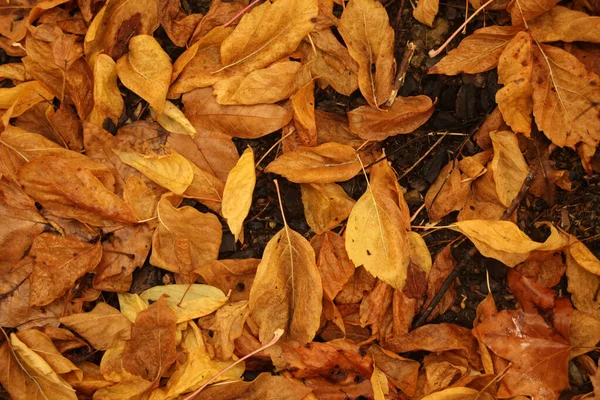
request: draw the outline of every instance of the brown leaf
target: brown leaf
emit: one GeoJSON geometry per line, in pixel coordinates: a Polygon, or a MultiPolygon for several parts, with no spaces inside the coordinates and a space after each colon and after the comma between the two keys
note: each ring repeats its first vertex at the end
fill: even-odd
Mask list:
{"type": "Polygon", "coordinates": [[[287,179],[296,183],[330,183],[344,181],[350,179],[360,172],[361,167],[353,148],[349,146],[333,142],[329,143],[325,143],[316,147],[298,147],[293,151],[285,153],[269,164],[265,169],[266,172],[270,172],[282,175],[287,179]]]}
{"type": "Polygon", "coordinates": [[[35,259],[31,279],[31,294],[30,301],[31,305],[42,306],[49,304],[63,295],[74,286],[76,280],[85,274],[92,271],[100,261],[102,254],[102,248],[99,242],[93,245],[47,233],[43,233],[35,239],[30,250],[30,255],[35,259]]]}
{"type": "Polygon", "coordinates": [[[193,179],[190,185],[183,194],[184,197],[194,198],[216,212],[220,213],[223,199],[223,195],[225,183],[208,172],[201,169],[195,165],[190,163],[193,171],[193,179]]]}
{"type": "Polygon", "coordinates": [[[561,6],[554,6],[551,10],[528,22],[529,28],[535,38],[540,42],[554,42],[558,41],[569,42],[574,42],[578,41],[585,42],[598,43],[600,35],[600,28],[598,24],[600,17],[596,16],[591,16],[583,12],[569,9],[561,6]]]}
{"type": "Polygon", "coordinates": [[[373,360],[374,365],[382,371],[396,387],[405,393],[410,396],[414,396],[416,389],[418,371],[420,366],[418,362],[413,360],[402,357],[395,354],[378,346],[371,346],[369,349],[369,354],[373,360]]]}
{"type": "Polygon", "coordinates": [[[433,27],[433,22],[438,12],[439,6],[439,0],[419,0],[416,7],[413,11],[413,15],[415,19],[424,24],[430,26],[428,27],[433,27]]]}
{"type": "Polygon", "coordinates": [[[316,146],[318,141],[317,138],[317,128],[315,118],[314,80],[311,80],[310,82],[300,88],[295,95],[291,97],[291,106],[293,113],[294,122],[299,140],[300,144],[304,146],[316,146]]]}
{"type": "Polygon", "coordinates": [[[295,83],[298,73],[301,69],[301,63],[294,61],[282,61],[271,65],[266,68],[256,70],[245,76],[240,75],[221,80],[215,83],[213,92],[219,104],[228,105],[240,104],[251,105],[265,103],[274,103],[288,98],[299,88],[295,83]]]}
{"type": "Polygon", "coordinates": [[[277,60],[295,51],[302,40],[313,28],[318,13],[317,0],[285,0],[274,3],[266,2],[254,8],[243,16],[233,33],[223,41],[220,51],[222,61],[225,69],[239,64],[244,71],[248,72],[256,69],[263,68],[277,60]]]}
{"type": "Polygon", "coordinates": [[[234,341],[242,335],[244,324],[249,314],[248,304],[247,300],[234,303],[227,304],[217,310],[214,315],[199,319],[199,326],[209,331],[209,333],[203,336],[207,346],[211,347],[214,353],[213,358],[224,361],[232,358],[235,346],[234,341]]]}
{"type": "Polygon", "coordinates": [[[274,375],[267,373],[261,373],[254,381],[250,382],[242,381],[230,383],[226,385],[211,385],[204,390],[195,397],[196,400],[235,400],[239,399],[256,400],[275,400],[284,398],[290,400],[301,400],[309,396],[312,390],[306,386],[299,380],[289,378],[284,376],[274,375]]]}
{"type": "MultiPolygon", "coordinates": [[[[433,264],[428,278],[426,295],[427,299],[425,306],[428,306],[433,298],[441,288],[444,282],[453,269],[455,268],[457,263],[452,254],[450,245],[447,245],[437,256],[433,264]]],[[[456,297],[456,284],[453,284],[436,307],[431,314],[433,318],[439,314],[445,313],[452,305],[456,297]]]]}
{"type": "Polygon", "coordinates": [[[319,30],[314,30],[309,34],[315,47],[316,53],[310,44],[305,42],[301,47],[306,55],[307,59],[306,63],[310,65],[312,75],[318,78],[319,86],[323,88],[329,85],[340,94],[350,96],[358,87],[358,65],[350,55],[348,49],[344,47],[333,33],[330,28],[319,30]]]}
{"type": "Polygon", "coordinates": [[[70,350],[85,347],[90,350],[89,344],[84,340],[78,337],[73,333],[67,329],[54,327],[50,326],[43,327],[43,333],[47,335],[52,341],[55,346],[60,353],[64,353],[70,350]]]}
{"type": "Polygon", "coordinates": [[[70,107],[62,103],[56,112],[53,107],[47,107],[46,116],[54,131],[61,141],[68,149],[76,151],[81,151],[83,148],[82,126],[80,121],[74,111],[70,107]]]}
{"type": "Polygon", "coordinates": [[[577,310],[573,310],[572,318],[570,328],[570,343],[573,347],[571,352],[570,359],[589,352],[593,349],[600,340],[600,320],[577,310]]]}
{"type": "Polygon", "coordinates": [[[230,106],[218,104],[212,94],[212,89],[198,89],[184,95],[182,99],[184,106],[184,113],[198,131],[217,132],[233,137],[252,139],[261,137],[282,128],[293,118],[290,113],[280,106],[268,104],[248,106],[230,106]]]}
{"type": "Polygon", "coordinates": [[[418,328],[403,336],[392,336],[386,340],[384,347],[387,349],[397,353],[401,353],[424,350],[434,352],[450,351],[448,350],[458,351],[468,359],[471,365],[478,368],[481,363],[478,353],[477,342],[469,329],[446,323],[425,325],[418,328]]]}
{"type": "Polygon", "coordinates": [[[172,67],[170,58],[157,41],[152,36],[144,35],[140,35],[132,38],[129,42],[129,53],[121,58],[117,61],[117,71],[119,78],[125,86],[137,94],[149,103],[159,116],[162,114],[171,79],[172,67]]]}
{"type": "Polygon", "coordinates": [[[568,363],[571,347],[561,336],[548,326],[542,317],[536,314],[528,314],[521,311],[502,311],[487,318],[479,325],[473,329],[473,334],[496,354],[512,362],[512,367],[508,369],[501,382],[498,393],[499,397],[509,397],[517,395],[525,395],[544,398],[558,398],[560,392],[569,385],[568,374],[568,363]]]}
{"type": "Polygon", "coordinates": [[[541,15],[550,10],[558,3],[558,0],[545,0],[541,1],[529,0],[517,0],[512,0],[507,6],[507,11],[510,12],[513,25],[517,25],[541,15]]]}
{"type": "Polygon", "coordinates": [[[307,223],[315,233],[322,234],[339,225],[349,216],[352,208],[356,202],[346,194],[342,187],[334,183],[327,184],[301,184],[302,200],[304,208],[304,213],[307,223]]]}
{"type": "Polygon", "coordinates": [[[47,335],[38,330],[31,329],[17,333],[17,337],[28,347],[34,351],[38,355],[50,366],[55,373],[62,375],[72,373],[77,380],[81,380],[83,376],[82,371],[78,368],[68,359],[63,356],[57,349],[47,335]]]}
{"type": "Polygon", "coordinates": [[[176,0],[159,0],[158,5],[161,12],[160,17],[161,24],[167,35],[176,46],[180,47],[184,47],[186,43],[194,31],[198,23],[203,18],[202,14],[193,14],[187,15],[181,8],[181,3],[176,0]]]}
{"type": "Polygon", "coordinates": [[[34,1],[18,1],[6,3],[3,8],[2,16],[0,19],[0,33],[12,42],[19,42],[25,37],[28,27],[39,17],[42,12],[67,2],[66,0],[36,0],[34,1]]]}
{"type": "Polygon", "coordinates": [[[177,208],[172,205],[167,194],[160,199],[158,206],[158,213],[159,223],[154,233],[152,243],[152,252],[149,263],[164,269],[181,274],[186,277],[195,269],[207,262],[217,259],[222,237],[221,225],[216,216],[209,213],[202,213],[189,206],[177,208]]]}
{"type": "Polygon", "coordinates": [[[73,218],[83,222],[102,227],[106,220],[128,223],[132,223],[137,221],[130,207],[113,193],[114,177],[110,169],[83,156],[74,154],[78,157],[68,158],[57,156],[43,156],[26,163],[19,171],[19,179],[26,193],[41,204],[45,209],[62,217],[73,218]]]}
{"type": "Polygon", "coordinates": [[[329,142],[336,142],[348,145],[356,149],[360,148],[363,145],[364,141],[350,131],[347,116],[324,112],[320,110],[315,110],[315,118],[317,125],[318,144],[321,144],[329,142]]]}
{"type": "Polygon", "coordinates": [[[517,299],[518,303],[525,313],[537,313],[543,310],[553,309],[555,302],[555,294],[553,290],[546,288],[524,276],[520,274],[516,271],[511,269],[507,273],[507,281],[510,289],[517,299]]]}
{"type": "Polygon", "coordinates": [[[426,355],[423,361],[423,367],[419,374],[417,382],[417,396],[428,395],[434,392],[438,392],[449,386],[452,383],[469,374],[470,370],[467,360],[450,352],[445,352],[440,354],[435,354],[426,355]]]}
{"type": "Polygon", "coordinates": [[[81,313],[59,318],[61,323],[76,332],[90,343],[96,350],[105,350],[110,348],[118,341],[131,339],[131,322],[123,315],[119,311],[105,303],[98,303],[93,310],[87,313],[81,313]]]}
{"type": "Polygon", "coordinates": [[[209,10],[198,24],[192,35],[190,42],[195,43],[202,38],[213,29],[226,23],[232,20],[235,15],[248,5],[248,0],[238,0],[230,1],[216,0],[211,2],[209,10]]]}
{"type": "Polygon", "coordinates": [[[230,136],[218,132],[204,131],[198,131],[195,137],[180,135],[169,135],[167,141],[167,145],[195,164],[201,169],[215,176],[221,181],[225,181],[230,170],[234,167],[238,160],[239,156],[236,148],[232,141],[230,136]]]}
{"type": "MultiPolygon", "coordinates": [[[[576,58],[565,51],[553,46],[541,45],[534,50],[533,95],[533,113],[537,125],[554,144],[574,148],[579,145],[595,148],[600,141],[600,126],[592,104],[600,101],[600,89],[598,89],[598,76],[587,72],[584,65],[579,62],[576,58]]],[[[589,161],[584,158],[584,163],[589,161]]]]}
{"type": "Polygon", "coordinates": [[[109,387],[101,388],[94,393],[95,400],[141,400],[147,397],[148,393],[153,386],[153,382],[138,378],[122,381],[109,387]]]}
{"type": "Polygon", "coordinates": [[[307,240],[303,236],[291,229],[286,224],[267,244],[250,291],[249,306],[252,319],[256,322],[259,328],[259,339],[263,344],[271,340],[276,329],[284,328],[285,332],[284,340],[294,343],[306,344],[312,341],[320,325],[323,291],[320,274],[316,264],[314,251],[307,240]]]}
{"type": "Polygon", "coordinates": [[[477,30],[471,35],[462,40],[457,48],[450,51],[446,57],[429,69],[429,73],[434,74],[457,75],[464,73],[472,74],[486,71],[495,68],[498,64],[498,60],[504,49],[512,39],[523,28],[519,27],[497,26],[492,26],[477,30]]]}
{"type": "Polygon", "coordinates": [[[95,54],[104,53],[114,59],[118,59],[126,53],[129,39],[137,35],[151,35],[159,25],[158,10],[158,0],[152,0],[142,4],[125,0],[110,1],[97,13],[89,27],[85,37],[84,44],[85,53],[88,57],[95,54]]]}
{"type": "Polygon", "coordinates": [[[551,288],[559,283],[561,278],[564,274],[567,266],[563,260],[562,252],[558,251],[533,251],[524,263],[519,265],[515,268],[520,274],[538,283],[547,288],[551,288]]]}
{"type": "Polygon", "coordinates": [[[470,193],[471,186],[470,182],[464,182],[458,167],[452,160],[441,170],[438,176],[427,192],[424,200],[430,221],[435,222],[440,220],[446,215],[454,211],[463,209],[470,193]]]}
{"type": "Polygon", "coordinates": [[[489,166],[494,178],[496,186],[496,192],[500,201],[505,207],[509,207],[520,191],[523,184],[529,172],[529,168],[520,150],[517,137],[514,133],[507,131],[490,132],[494,151],[494,156],[489,166]]]}
{"type": "Polygon", "coordinates": [[[105,54],[99,54],[96,58],[93,68],[94,78],[94,107],[89,117],[89,121],[99,127],[103,127],[104,121],[109,117],[116,126],[124,109],[124,102],[121,96],[117,83],[117,69],[116,64],[110,57],[105,54]]]}
{"type": "Polygon", "coordinates": [[[532,82],[533,62],[533,42],[529,32],[519,32],[510,42],[503,51],[500,57],[498,67],[498,82],[505,86],[496,93],[496,101],[504,119],[514,132],[522,133],[529,137],[531,130],[531,114],[533,110],[533,102],[531,96],[533,92],[532,82]]]}
{"type": "Polygon", "coordinates": [[[426,96],[421,95],[412,97],[397,97],[391,108],[384,110],[380,110],[365,106],[360,107],[348,112],[348,117],[350,125],[350,131],[356,134],[363,139],[370,140],[382,140],[390,136],[400,134],[411,133],[426,122],[433,113],[434,106],[430,98],[426,96]]]}
{"type": "Polygon", "coordinates": [[[176,319],[175,314],[166,303],[164,298],[160,298],[147,309],[139,313],[131,331],[131,339],[126,342],[122,360],[125,370],[146,380],[153,381],[159,379],[176,359],[176,319]]]}
{"type": "Polygon", "coordinates": [[[19,116],[40,102],[47,100],[52,101],[54,94],[36,81],[31,81],[23,83],[11,88],[0,88],[0,109],[3,109],[7,110],[2,117],[2,121],[6,128],[9,124],[10,118],[19,116]]]}
{"type": "Polygon", "coordinates": [[[342,14],[338,27],[339,31],[347,46],[351,56],[358,64],[358,82],[361,92],[371,107],[376,108],[388,100],[391,92],[395,66],[395,62],[393,54],[394,36],[394,31],[389,24],[387,11],[380,3],[374,0],[351,0],[342,14]]]}
{"type": "Polygon", "coordinates": [[[205,282],[220,289],[225,293],[231,292],[230,299],[233,302],[249,299],[249,294],[254,278],[256,270],[260,260],[249,258],[248,259],[232,260],[214,260],[203,264],[198,268],[193,271],[202,277],[205,282]]]}
{"type": "Polygon", "coordinates": [[[571,299],[573,303],[578,310],[586,313],[600,319],[600,300],[597,295],[597,290],[600,285],[600,278],[596,269],[600,263],[596,257],[589,257],[590,252],[577,247],[581,246],[586,247],[580,243],[574,244],[568,247],[569,251],[565,252],[567,257],[566,260],[567,267],[566,274],[568,285],[568,290],[571,294],[571,299]],[[575,250],[572,254],[571,250],[575,245],[575,250]]]}

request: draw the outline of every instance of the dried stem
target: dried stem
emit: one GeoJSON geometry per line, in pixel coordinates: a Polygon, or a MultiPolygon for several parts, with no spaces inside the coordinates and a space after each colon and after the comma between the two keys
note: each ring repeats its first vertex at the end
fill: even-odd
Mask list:
{"type": "MultiPolygon", "coordinates": [[[[413,330],[423,325],[437,306],[455,280],[469,262],[477,253],[476,247],[473,244],[467,253],[455,267],[448,276],[441,287],[425,310],[413,324],[413,330]]],[[[519,192],[510,205],[504,212],[500,220],[507,220],[510,218],[526,195],[533,181],[533,170],[527,176],[519,192]]]]}
{"type": "Polygon", "coordinates": [[[240,17],[248,10],[251,8],[261,0],[254,0],[254,1],[237,13],[233,18],[223,25],[223,27],[227,27],[228,26],[234,22],[240,17]]]}
{"type": "Polygon", "coordinates": [[[389,99],[386,104],[387,108],[392,106],[399,91],[402,87],[405,81],[405,77],[416,49],[416,46],[411,42],[407,42],[405,50],[399,67],[396,76],[391,94],[389,99]]]}

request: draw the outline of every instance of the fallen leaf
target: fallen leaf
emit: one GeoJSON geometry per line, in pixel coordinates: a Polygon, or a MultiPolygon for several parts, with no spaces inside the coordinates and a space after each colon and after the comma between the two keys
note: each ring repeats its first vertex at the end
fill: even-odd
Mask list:
{"type": "Polygon", "coordinates": [[[579,310],[600,319],[600,299],[596,296],[597,289],[600,285],[600,276],[596,273],[589,270],[596,271],[598,260],[588,250],[584,250],[585,246],[579,242],[567,247],[566,256],[566,274],[568,285],[567,289],[571,294],[571,299],[575,307],[579,310]],[[571,254],[570,247],[575,247],[574,256],[571,254]]]}
{"type": "Polygon", "coordinates": [[[373,166],[371,182],[368,186],[366,191],[359,199],[353,208],[348,219],[346,235],[346,249],[350,258],[356,266],[362,266],[374,276],[384,281],[397,289],[402,290],[405,285],[410,258],[403,213],[398,204],[397,195],[378,190],[372,188],[378,185],[377,180],[374,176],[377,169],[386,167],[380,164],[373,166]]]}
{"type": "Polygon", "coordinates": [[[162,186],[176,194],[182,194],[188,189],[194,178],[194,172],[190,163],[185,157],[175,153],[162,156],[147,156],[137,153],[128,153],[112,150],[118,155],[122,162],[134,168],[156,183],[162,186]]]}
{"type": "Polygon", "coordinates": [[[205,263],[195,270],[194,273],[200,275],[205,282],[210,285],[219,288],[224,293],[231,293],[230,301],[235,302],[249,299],[249,294],[254,278],[256,270],[260,260],[249,258],[248,259],[230,260],[216,260],[205,263]]]}
{"type": "Polygon", "coordinates": [[[428,395],[422,398],[422,400],[474,400],[478,399],[484,400],[488,400],[488,398],[480,395],[482,394],[479,391],[474,389],[463,387],[458,387],[454,388],[447,388],[441,391],[436,392],[428,395]]]}
{"type": "Polygon", "coordinates": [[[72,376],[66,376],[67,382],[79,393],[90,396],[94,394],[99,389],[111,386],[113,383],[104,379],[99,366],[87,361],[83,361],[75,364],[80,368],[83,373],[83,377],[81,380],[73,379],[72,376]]]}
{"type": "Polygon", "coordinates": [[[98,389],[94,394],[95,400],[141,400],[147,397],[147,392],[149,392],[152,387],[153,383],[149,381],[139,378],[132,379],[117,383],[109,387],[98,389]]]}
{"type": "Polygon", "coordinates": [[[302,201],[304,208],[304,213],[307,223],[315,233],[322,234],[339,225],[349,216],[353,206],[356,202],[346,194],[342,187],[334,183],[320,184],[309,184],[300,184],[302,196],[302,201]]]}
{"type": "Polygon", "coordinates": [[[451,384],[470,374],[470,368],[468,362],[464,357],[458,356],[450,352],[445,352],[440,354],[429,354],[424,357],[423,364],[417,380],[417,396],[427,395],[434,392],[437,392],[446,388],[451,384]]]}
{"type": "Polygon", "coordinates": [[[63,356],[56,348],[49,337],[42,332],[34,329],[30,329],[17,333],[17,337],[29,348],[42,358],[50,367],[55,372],[60,375],[72,373],[76,380],[80,380],[84,377],[82,371],[78,368],[68,359],[63,356]]]}
{"type": "Polygon", "coordinates": [[[513,267],[526,260],[530,253],[535,250],[554,250],[562,248],[566,244],[556,229],[552,226],[548,225],[551,232],[545,242],[541,243],[533,241],[512,222],[506,221],[465,220],[456,222],[451,228],[462,233],[470,239],[481,253],[482,255],[499,260],[509,267],[513,267]]]}
{"type": "Polygon", "coordinates": [[[507,131],[490,132],[494,151],[494,156],[489,166],[492,172],[496,187],[496,192],[499,199],[505,207],[509,207],[520,191],[523,184],[529,172],[529,168],[520,150],[517,137],[514,133],[507,131]]]}
{"type": "Polygon", "coordinates": [[[313,28],[318,12],[317,0],[284,0],[273,3],[267,2],[255,7],[243,16],[233,32],[223,42],[220,49],[221,59],[224,65],[223,70],[239,64],[243,71],[247,72],[265,67],[277,60],[295,51],[302,40],[313,28]]]}
{"type": "Polygon", "coordinates": [[[457,48],[452,50],[439,62],[428,70],[430,74],[458,75],[463,73],[472,74],[486,71],[495,68],[498,64],[499,58],[504,49],[517,33],[523,29],[521,27],[499,26],[491,26],[476,30],[472,35],[468,36],[462,40],[457,48]]]}
{"type": "Polygon", "coordinates": [[[310,82],[300,88],[295,95],[291,97],[291,106],[293,113],[294,123],[301,145],[306,146],[317,146],[317,129],[315,117],[315,109],[314,105],[315,101],[314,92],[314,80],[311,80],[310,82]]]}
{"type": "Polygon", "coordinates": [[[319,327],[322,304],[323,289],[319,272],[316,264],[314,251],[307,240],[301,235],[290,228],[286,224],[267,244],[250,290],[249,305],[251,317],[259,327],[258,337],[263,344],[271,340],[276,329],[284,328],[284,340],[304,344],[312,341],[319,327]]]}
{"type": "Polygon", "coordinates": [[[2,117],[2,121],[6,128],[9,124],[9,119],[19,116],[36,104],[45,100],[51,101],[55,96],[37,81],[24,82],[12,88],[0,88],[0,109],[4,109],[7,110],[2,117]]]}
{"type": "Polygon", "coordinates": [[[139,35],[129,39],[129,53],[121,58],[117,61],[117,70],[119,78],[125,86],[137,94],[149,103],[159,116],[162,115],[167,94],[170,85],[172,69],[171,60],[167,53],[163,50],[159,43],[152,36],[144,35],[139,35]]]}
{"type": "Polygon", "coordinates": [[[174,0],[159,0],[158,5],[159,5],[161,26],[164,28],[166,34],[177,47],[185,47],[186,43],[193,33],[199,21],[203,18],[202,14],[195,13],[188,15],[185,11],[181,9],[181,2],[174,0]]]}
{"type": "Polygon", "coordinates": [[[170,135],[167,141],[167,145],[173,149],[203,170],[208,172],[224,182],[227,178],[230,171],[236,164],[239,158],[238,152],[230,136],[218,132],[202,131],[197,131],[196,136],[192,137],[180,135],[170,135]]]}
{"type": "Polygon", "coordinates": [[[77,279],[93,270],[101,260],[102,254],[102,248],[100,243],[90,244],[48,233],[43,233],[34,240],[29,254],[34,258],[34,263],[30,281],[31,287],[30,304],[36,306],[45,306],[62,296],[73,287],[77,279]]]}
{"type": "Polygon", "coordinates": [[[41,156],[25,164],[19,171],[19,179],[26,193],[39,203],[48,211],[66,218],[74,218],[82,222],[98,226],[102,226],[109,220],[127,223],[132,223],[137,221],[130,207],[110,190],[114,184],[114,177],[111,170],[104,165],[93,161],[86,157],[76,154],[79,157],[67,158],[60,156],[41,156]]]}
{"type": "Polygon", "coordinates": [[[142,299],[138,294],[126,293],[118,293],[119,307],[120,311],[131,323],[135,323],[135,319],[140,312],[146,310],[149,306],[148,302],[142,299]]]}
{"type": "Polygon", "coordinates": [[[395,66],[395,62],[393,54],[394,38],[394,31],[389,24],[387,11],[380,3],[374,0],[351,0],[343,12],[338,27],[339,31],[347,46],[351,56],[358,64],[358,83],[361,92],[371,107],[376,108],[388,100],[391,92],[395,66]]]}
{"type": "Polygon", "coordinates": [[[414,396],[416,388],[418,371],[420,366],[417,361],[405,358],[382,348],[378,346],[371,346],[369,349],[369,354],[372,358],[375,367],[385,374],[392,384],[405,393],[410,396],[414,396]]]}
{"type": "Polygon", "coordinates": [[[146,380],[154,381],[160,378],[175,360],[177,355],[175,342],[176,320],[175,314],[167,304],[164,298],[160,298],[147,309],[139,313],[131,330],[131,339],[126,341],[122,360],[125,370],[146,380]]]}
{"type": "Polygon", "coordinates": [[[83,147],[82,125],[75,112],[71,107],[62,103],[58,109],[54,111],[54,107],[48,107],[46,113],[46,117],[53,129],[56,135],[60,140],[68,149],[76,151],[82,151],[83,147]]]}
{"type": "Polygon", "coordinates": [[[216,216],[209,213],[202,213],[189,206],[177,208],[170,203],[168,196],[163,196],[158,205],[158,217],[159,223],[153,235],[150,263],[161,268],[186,276],[196,268],[209,261],[217,259],[218,254],[221,243],[222,233],[221,225],[216,216]]]}
{"type": "Polygon", "coordinates": [[[96,14],[89,27],[84,40],[84,47],[86,56],[91,56],[95,54],[104,53],[114,59],[118,59],[126,53],[129,39],[138,35],[150,35],[159,27],[158,8],[158,0],[152,0],[146,3],[141,8],[139,3],[132,3],[127,0],[115,0],[106,4],[96,14]]]}
{"type": "Polygon", "coordinates": [[[561,251],[533,251],[524,263],[519,265],[515,268],[517,272],[538,283],[547,288],[553,287],[559,283],[566,270],[566,265],[563,259],[563,255],[561,251]]]}
{"type": "Polygon", "coordinates": [[[209,10],[198,24],[194,32],[190,41],[191,43],[195,43],[200,40],[213,29],[226,23],[232,20],[234,16],[248,5],[248,0],[238,0],[230,1],[216,0],[211,2],[209,10]]]}
{"type": "Polygon", "coordinates": [[[184,112],[192,124],[198,131],[217,132],[233,137],[252,139],[258,138],[280,129],[288,123],[292,117],[290,113],[282,107],[271,104],[265,104],[250,106],[230,106],[217,104],[210,88],[195,90],[183,96],[184,112]]]}
{"type": "Polygon", "coordinates": [[[429,97],[421,95],[412,97],[397,97],[392,107],[385,110],[380,110],[365,106],[360,107],[348,112],[350,131],[354,133],[363,139],[368,140],[383,140],[388,137],[400,134],[411,133],[426,122],[432,114],[434,109],[434,105],[429,97]]]}
{"type": "Polygon", "coordinates": [[[220,213],[221,211],[221,206],[225,184],[207,171],[205,171],[190,163],[193,171],[193,179],[190,185],[183,194],[183,196],[195,199],[202,203],[214,211],[220,213]]]}
{"type": "Polygon", "coordinates": [[[333,142],[331,143],[325,143],[316,147],[307,147],[299,146],[295,150],[283,154],[265,168],[265,172],[272,172],[283,176],[292,182],[299,183],[330,183],[344,181],[353,178],[361,169],[360,165],[353,147],[333,142]]]}
{"type": "Polygon", "coordinates": [[[504,120],[515,132],[530,136],[533,106],[532,96],[533,90],[532,82],[533,64],[533,41],[531,35],[527,32],[519,32],[510,42],[502,52],[499,59],[498,68],[498,82],[505,86],[496,93],[496,101],[501,112],[504,120]]]}
{"type": "Polygon", "coordinates": [[[208,285],[192,284],[173,284],[169,285],[156,286],[146,290],[140,294],[140,298],[148,302],[152,301],[156,301],[162,297],[165,304],[169,306],[173,311],[176,319],[176,323],[179,323],[205,316],[217,310],[227,302],[228,297],[224,295],[222,291],[217,288],[208,285]]]}
{"type": "Polygon", "coordinates": [[[568,371],[568,363],[571,350],[571,346],[537,314],[528,314],[521,311],[502,311],[487,318],[473,330],[473,334],[496,354],[512,362],[512,367],[508,369],[501,382],[498,392],[498,397],[509,397],[517,395],[525,395],[535,397],[556,398],[563,389],[569,386],[568,371]]]}
{"type": "Polygon", "coordinates": [[[233,169],[229,172],[223,193],[223,198],[222,213],[230,229],[234,236],[235,241],[240,240],[243,244],[243,224],[251,208],[253,194],[256,181],[256,175],[254,163],[254,151],[249,146],[244,152],[233,169]]]}
{"type": "Polygon", "coordinates": [[[387,376],[380,370],[374,365],[372,375],[370,379],[371,384],[373,388],[374,396],[374,400],[385,400],[387,395],[389,394],[389,385],[387,376]]]}
{"type": "Polygon", "coordinates": [[[297,89],[295,82],[297,75],[301,68],[301,63],[294,61],[283,61],[271,65],[266,68],[256,70],[245,76],[236,76],[218,81],[213,86],[217,103],[225,105],[242,104],[251,105],[265,103],[274,103],[289,98],[297,89]]]}
{"type": "Polygon", "coordinates": [[[543,310],[547,310],[552,309],[555,305],[555,294],[553,290],[546,288],[511,269],[507,273],[507,280],[510,290],[515,296],[521,308],[527,313],[537,313],[543,310]]]}
{"type": "Polygon", "coordinates": [[[94,106],[89,116],[89,121],[99,127],[103,126],[105,120],[108,118],[116,125],[124,109],[124,102],[121,96],[117,83],[117,70],[116,63],[107,54],[99,54],[96,58],[93,68],[94,80],[94,106]]]}
{"type": "Polygon", "coordinates": [[[592,351],[600,340],[600,320],[577,310],[573,310],[572,318],[570,326],[570,343],[572,346],[570,360],[578,356],[592,351]]]}
{"type": "Polygon", "coordinates": [[[511,15],[513,25],[517,25],[524,21],[527,21],[545,13],[553,8],[558,2],[558,0],[545,0],[541,1],[523,0],[519,0],[518,5],[516,0],[513,0],[508,4],[506,9],[511,15]]]}
{"type": "Polygon", "coordinates": [[[479,357],[477,342],[469,329],[446,323],[432,324],[422,326],[402,336],[392,336],[388,338],[384,344],[384,348],[397,353],[402,353],[425,350],[431,352],[439,352],[452,350],[457,351],[468,359],[469,363],[473,366],[479,368],[481,361],[479,357]]]}
{"type": "Polygon", "coordinates": [[[574,42],[578,41],[585,42],[598,43],[600,30],[598,24],[598,16],[591,16],[581,11],[573,10],[560,6],[555,6],[548,11],[532,20],[528,21],[529,28],[536,40],[543,42],[554,42],[558,41],[569,42],[574,42]]]}
{"type": "Polygon", "coordinates": [[[131,335],[131,322],[116,309],[105,303],[98,303],[93,310],[87,313],[82,313],[61,317],[59,322],[78,333],[82,337],[88,341],[95,349],[104,350],[111,348],[116,341],[130,339],[131,335]]]}
{"type": "Polygon", "coordinates": [[[61,354],[74,349],[84,348],[90,349],[90,347],[85,340],[82,339],[67,329],[50,326],[43,327],[43,333],[47,335],[52,341],[56,348],[61,354]]]}
{"type": "Polygon", "coordinates": [[[197,134],[196,130],[189,121],[181,110],[171,102],[167,100],[164,105],[163,113],[158,117],[152,108],[151,113],[158,123],[166,130],[172,133],[183,135],[188,135],[193,137],[197,134]]]}
{"type": "Polygon", "coordinates": [[[433,27],[433,22],[438,12],[439,6],[439,0],[419,0],[416,7],[413,11],[413,15],[415,19],[424,24],[430,26],[428,27],[433,27]]]}
{"type": "Polygon", "coordinates": [[[234,341],[242,335],[244,325],[249,314],[248,302],[244,300],[236,303],[227,304],[217,310],[214,316],[210,316],[205,320],[200,319],[199,326],[205,329],[210,333],[204,336],[205,344],[213,349],[214,356],[212,358],[223,361],[231,359],[234,353],[235,345],[234,341]]]}
{"type": "Polygon", "coordinates": [[[424,202],[430,221],[435,222],[439,221],[445,216],[454,211],[463,209],[467,201],[470,194],[471,186],[469,182],[464,182],[458,166],[452,161],[441,169],[439,175],[430,187],[425,196],[424,202]]]}

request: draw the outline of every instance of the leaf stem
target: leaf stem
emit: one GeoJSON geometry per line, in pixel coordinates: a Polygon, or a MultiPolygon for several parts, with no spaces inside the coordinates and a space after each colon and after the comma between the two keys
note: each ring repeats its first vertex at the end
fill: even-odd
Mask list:
{"type": "Polygon", "coordinates": [[[230,20],[223,25],[224,28],[228,26],[234,22],[240,17],[248,10],[254,6],[254,5],[260,1],[261,0],[254,0],[254,1],[240,11],[230,20]]]}

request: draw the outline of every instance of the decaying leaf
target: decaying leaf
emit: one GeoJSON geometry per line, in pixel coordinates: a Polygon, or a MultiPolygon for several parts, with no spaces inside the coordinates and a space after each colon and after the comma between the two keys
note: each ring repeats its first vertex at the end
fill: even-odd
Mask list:
{"type": "Polygon", "coordinates": [[[254,153],[252,149],[248,147],[243,153],[235,167],[231,170],[227,179],[223,193],[223,199],[222,212],[223,216],[227,221],[228,225],[236,240],[243,242],[243,223],[247,216],[251,206],[256,177],[254,162],[254,153]]]}
{"type": "Polygon", "coordinates": [[[276,329],[283,328],[285,332],[285,337],[287,341],[303,344],[311,342],[320,324],[321,302],[323,291],[320,274],[316,264],[314,251],[307,240],[300,234],[285,225],[267,244],[250,291],[249,305],[251,318],[259,325],[259,338],[263,344],[271,340],[276,329]]]}
{"type": "Polygon", "coordinates": [[[358,64],[358,82],[361,92],[371,107],[375,108],[387,101],[391,93],[395,62],[393,55],[394,31],[389,24],[386,10],[380,3],[374,0],[351,0],[342,14],[338,28],[351,56],[358,64]]]}

